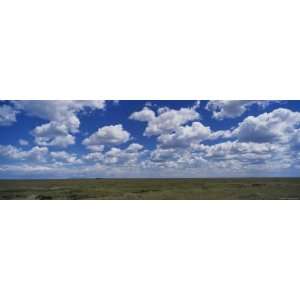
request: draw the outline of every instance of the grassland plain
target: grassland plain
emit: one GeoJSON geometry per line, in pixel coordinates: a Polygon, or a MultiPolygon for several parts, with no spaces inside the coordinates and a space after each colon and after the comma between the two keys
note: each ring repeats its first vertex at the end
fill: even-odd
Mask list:
{"type": "Polygon", "coordinates": [[[300,199],[300,178],[243,178],[241,179],[230,178],[226,179],[75,179],[53,180],[0,180],[0,199],[70,199],[154,199],[238,199],[300,199]]]}

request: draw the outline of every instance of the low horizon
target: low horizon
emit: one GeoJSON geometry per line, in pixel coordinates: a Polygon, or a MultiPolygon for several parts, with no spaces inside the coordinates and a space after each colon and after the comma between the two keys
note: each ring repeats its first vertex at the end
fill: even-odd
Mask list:
{"type": "Polygon", "coordinates": [[[198,180],[204,179],[202,180],[215,179],[300,179],[300,176],[284,176],[270,177],[272,176],[266,177],[261,177],[257,176],[257,177],[250,176],[248,177],[126,177],[112,178],[89,177],[85,177],[79,178],[81,177],[67,178],[0,178],[0,181],[11,180],[19,181],[34,180],[48,181],[55,180],[55,181],[62,180],[148,180],[146,179],[153,180],[160,180],[164,179],[171,180],[181,180],[190,179],[195,180],[200,179],[198,180]]]}

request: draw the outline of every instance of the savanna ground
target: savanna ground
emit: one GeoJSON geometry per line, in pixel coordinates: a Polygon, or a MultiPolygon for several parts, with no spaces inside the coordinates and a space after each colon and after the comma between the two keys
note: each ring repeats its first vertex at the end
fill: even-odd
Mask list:
{"type": "Polygon", "coordinates": [[[0,199],[97,199],[300,199],[300,178],[245,178],[241,179],[77,179],[55,180],[0,180],[0,199]]]}

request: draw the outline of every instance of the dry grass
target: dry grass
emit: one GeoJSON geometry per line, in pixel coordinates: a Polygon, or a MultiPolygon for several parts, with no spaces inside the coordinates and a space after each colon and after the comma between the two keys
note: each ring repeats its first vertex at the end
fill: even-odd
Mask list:
{"type": "Polygon", "coordinates": [[[300,199],[300,178],[256,178],[248,179],[243,179],[89,179],[67,180],[0,180],[0,199],[300,199]]]}

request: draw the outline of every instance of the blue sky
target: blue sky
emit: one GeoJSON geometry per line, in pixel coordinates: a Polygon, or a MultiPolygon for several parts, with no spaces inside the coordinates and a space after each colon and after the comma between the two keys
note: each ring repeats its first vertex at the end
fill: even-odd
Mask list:
{"type": "Polygon", "coordinates": [[[300,101],[143,101],[44,101],[0,101],[0,178],[52,178],[97,177],[236,177],[261,176],[298,176],[300,169],[300,101]]]}

